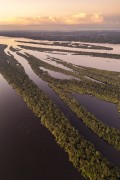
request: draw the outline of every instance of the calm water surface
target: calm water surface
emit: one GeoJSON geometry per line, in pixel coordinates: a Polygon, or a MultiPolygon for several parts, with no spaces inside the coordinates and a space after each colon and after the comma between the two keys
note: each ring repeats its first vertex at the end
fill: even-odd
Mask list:
{"type": "Polygon", "coordinates": [[[69,79],[67,80],[71,79],[74,79],[74,77],[66,75],[62,73],[53,71],[45,68],[43,67],[41,67],[39,68],[45,72],[47,71],[49,75],[56,79],[69,79]]]}
{"type": "MultiPolygon", "coordinates": [[[[114,71],[120,72],[120,59],[112,59],[99,57],[95,57],[83,55],[72,55],[71,53],[61,54],[62,53],[57,54],[52,54],[48,52],[44,52],[33,51],[24,50],[27,52],[32,54],[35,52],[35,56],[42,59],[42,60],[47,59],[48,54],[51,57],[58,58],[70,63],[87,67],[91,67],[105,70],[114,71]]],[[[114,49],[110,51],[106,50],[105,51],[101,50],[97,50],[91,49],[93,50],[86,49],[74,48],[57,46],[53,46],[49,45],[53,42],[45,41],[33,40],[31,41],[38,42],[45,42],[49,44],[45,45],[38,45],[29,43],[25,44],[26,43],[19,43],[15,41],[24,41],[28,42],[32,40],[30,39],[22,38],[18,38],[4,37],[0,36],[0,43],[2,44],[6,44],[9,46],[6,48],[6,52],[9,51],[9,47],[12,46],[15,48],[18,48],[18,45],[24,45],[33,47],[52,48],[54,53],[54,48],[55,49],[73,50],[80,51],[100,52],[120,54],[120,45],[112,44],[107,44],[91,43],[95,45],[100,45],[104,46],[111,47],[114,49]]],[[[57,51],[55,52],[56,53],[57,53],[57,51]]]]}
{"type": "Polygon", "coordinates": [[[80,132],[80,134],[84,136],[85,138],[86,139],[94,144],[95,148],[100,151],[103,155],[105,157],[111,162],[116,165],[119,166],[120,166],[120,160],[119,162],[120,153],[110,145],[107,144],[104,140],[100,138],[89,129],[83,122],[83,121],[78,118],[77,117],[70,109],[60,98],[48,85],[48,83],[44,81],[35,74],[28,63],[26,59],[21,57],[15,53],[12,52],[12,53],[20,64],[24,67],[25,71],[31,80],[33,80],[34,83],[47,94],[50,99],[60,108],[65,115],[70,121],[73,126],[80,132]],[[24,64],[25,62],[25,66],[24,64]]]}
{"type": "MultiPolygon", "coordinates": [[[[85,125],[81,120],[77,118],[75,114],[68,108],[66,104],[64,104],[62,100],[59,97],[48,85],[48,83],[39,78],[32,70],[27,61],[23,58],[17,55],[16,53],[12,52],[12,53],[15,57],[21,64],[24,67],[25,71],[31,80],[33,80],[38,86],[41,89],[49,96],[49,98],[53,100],[56,104],[63,112],[69,119],[71,123],[75,128],[79,130],[80,134],[82,134],[85,138],[93,143],[96,149],[100,151],[109,161],[117,165],[118,166],[120,166],[120,162],[119,160],[120,156],[120,152],[119,152],[116,150],[110,145],[109,145],[103,140],[96,135],[88,128],[85,125]]],[[[75,60],[72,58],[77,56],[72,56],[70,53],[68,56],[60,54],[60,58],[62,56],[66,57],[66,61],[68,61],[75,64],[75,60]],[[68,58],[70,54],[71,59],[68,58]]],[[[40,52],[35,51],[36,55],[40,57],[40,52]]],[[[42,57],[43,55],[46,59],[46,54],[42,54],[42,57]]],[[[58,54],[54,54],[55,57],[56,55],[58,59],[58,54]]],[[[89,56],[88,56],[84,56],[86,57],[93,58],[89,56]]],[[[117,63],[119,63],[120,61],[118,60],[117,59],[117,63]]],[[[79,58],[81,57],[83,56],[79,56],[79,58]]],[[[9,47],[8,49],[5,50],[9,50],[9,47]]],[[[24,51],[26,51],[25,49],[24,51]]],[[[116,65],[118,66],[118,64],[116,65]]],[[[53,54],[52,55],[53,57],[53,54]]]]}
{"type": "Polygon", "coordinates": [[[23,100],[16,93],[0,74],[0,180],[29,180],[51,180],[55,179],[60,180],[79,180],[83,179],[79,174],[76,169],[74,169],[72,165],[68,160],[67,154],[60,148],[58,146],[54,140],[53,136],[49,133],[47,129],[43,127],[40,123],[40,119],[39,119],[33,114],[31,110],[29,110],[23,100]]]}
{"type": "Polygon", "coordinates": [[[106,124],[110,126],[120,130],[120,116],[118,112],[117,105],[116,105],[112,103],[101,100],[96,98],[96,97],[85,94],[72,93],[73,97],[83,106],[89,111],[93,113],[98,119],[102,121],[106,124]]]}

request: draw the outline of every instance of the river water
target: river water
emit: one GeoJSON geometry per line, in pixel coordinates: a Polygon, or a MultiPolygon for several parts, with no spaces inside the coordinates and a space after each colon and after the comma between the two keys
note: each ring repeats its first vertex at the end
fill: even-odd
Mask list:
{"type": "Polygon", "coordinates": [[[91,67],[99,69],[107,70],[111,71],[115,71],[120,72],[120,59],[112,59],[99,57],[95,57],[83,55],[74,55],[71,53],[62,53],[55,51],[54,50],[55,49],[67,50],[76,51],[81,51],[106,53],[116,54],[120,54],[120,45],[112,44],[107,44],[91,43],[91,44],[104,46],[111,47],[114,49],[112,50],[103,50],[87,49],[73,48],[75,47],[69,48],[71,47],[51,46],[51,43],[53,42],[44,41],[34,40],[23,38],[18,38],[4,37],[0,36],[0,43],[3,44],[7,44],[8,46],[8,47],[5,52],[9,51],[9,47],[12,46],[15,48],[19,48],[18,45],[24,45],[33,47],[37,47],[46,48],[47,51],[47,48],[52,48],[53,50],[53,51],[49,52],[30,51],[26,50],[25,51],[36,56],[37,57],[41,58],[42,60],[47,59],[48,55],[50,57],[58,58],[65,61],[70,63],[87,67],[91,67]],[[37,42],[43,42],[48,44],[46,45],[42,45],[29,43],[25,44],[27,43],[17,42],[18,41],[23,41],[30,42],[30,41],[37,42]]]}
{"type": "Polygon", "coordinates": [[[99,120],[108,125],[115,128],[120,130],[120,117],[117,107],[118,106],[112,103],[101,100],[96,98],[96,97],[85,94],[72,93],[72,96],[83,106],[90,112],[94,114],[99,120]]]}
{"type": "Polygon", "coordinates": [[[69,163],[67,155],[62,149],[58,147],[53,137],[48,131],[47,129],[40,124],[40,121],[26,105],[22,99],[16,93],[3,77],[0,74],[0,179],[3,180],[27,180],[25,179],[34,180],[32,179],[38,180],[42,179],[49,180],[57,179],[59,180],[63,179],[68,180],[74,180],[72,179],[78,180],[83,179],[71,163],[69,163]]]}
{"type": "Polygon", "coordinates": [[[48,95],[48,96],[62,111],[69,120],[74,127],[80,132],[80,134],[84,136],[85,138],[86,139],[94,144],[95,148],[102,153],[104,157],[105,157],[112,163],[118,166],[120,166],[120,160],[119,162],[120,152],[115,149],[110,145],[107,144],[104,140],[100,138],[95,134],[78,118],[77,117],[70,109],[60,98],[48,85],[48,83],[44,81],[35,74],[25,58],[22,57],[16,54],[16,52],[9,52],[12,53],[15,58],[24,68],[26,73],[33,82],[48,95]]]}
{"type": "MultiPolygon", "coordinates": [[[[30,111],[22,100],[19,96],[15,95],[15,91],[11,88],[11,90],[9,89],[10,87],[0,75],[0,83],[2,83],[0,87],[4,87],[4,82],[9,87],[3,89],[0,93],[1,102],[0,107],[1,111],[0,112],[1,122],[3,125],[1,129],[1,138],[0,140],[4,148],[0,148],[3,155],[1,163],[1,167],[3,166],[5,170],[9,167],[10,169],[8,174],[12,173],[10,177],[17,177],[21,170],[22,169],[23,174],[27,174],[28,178],[32,180],[32,177],[35,177],[35,180],[40,179],[57,179],[69,179],[74,180],[81,179],[80,175],[77,172],[68,161],[66,154],[55,144],[54,139],[50,134],[44,127],[40,125],[40,120],[30,111]],[[14,91],[13,96],[11,96],[11,91],[14,91]],[[16,99],[20,99],[18,100],[18,104],[16,104],[16,99]],[[29,174],[23,172],[31,172],[29,174]],[[16,169],[13,171],[14,167],[16,169]],[[7,147],[11,147],[10,149],[7,147]]],[[[27,61],[27,60],[21,57],[14,52],[10,52],[9,48],[11,45],[15,48],[18,48],[18,44],[15,40],[27,40],[23,38],[20,39],[0,37],[0,44],[8,44],[8,48],[4,51],[7,53],[8,51],[13,54],[16,59],[24,68],[26,73],[33,82],[48,95],[49,98],[54,101],[57,106],[62,110],[65,115],[70,121],[73,126],[88,140],[94,144],[95,148],[101,152],[109,161],[116,165],[120,167],[120,153],[116,150],[110,145],[93,133],[90,129],[86,127],[84,123],[79,119],[76,116],[63,102],[59,97],[48,85],[48,83],[39,78],[32,70],[27,61]]],[[[120,60],[109,59],[87,56],[72,55],[71,53],[63,54],[62,53],[56,54],[52,54],[48,52],[41,52],[29,50],[23,50],[20,52],[27,52],[39,58],[44,61],[47,61],[48,56],[61,59],[74,64],[79,65],[88,66],[103,69],[115,71],[120,71],[120,60]]],[[[111,126],[117,127],[116,123],[117,119],[113,122],[111,118],[110,122],[112,122],[111,126]]],[[[109,121],[105,121],[107,119],[103,113],[105,124],[109,124],[109,121]]],[[[97,103],[98,107],[101,107],[100,103],[97,103]]],[[[3,170],[3,172],[6,177],[7,175],[3,170]]],[[[92,104],[96,101],[91,101],[92,104]]],[[[23,45],[23,43],[19,43],[19,44],[23,45]]]]}

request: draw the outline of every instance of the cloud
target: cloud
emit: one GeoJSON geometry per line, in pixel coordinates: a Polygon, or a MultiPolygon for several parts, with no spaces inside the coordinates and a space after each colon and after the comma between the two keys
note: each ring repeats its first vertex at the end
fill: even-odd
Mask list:
{"type": "Polygon", "coordinates": [[[120,25],[120,15],[115,15],[117,16],[105,16],[104,18],[104,22],[108,24],[116,24],[120,25]]]}
{"type": "Polygon", "coordinates": [[[81,12],[83,13],[77,13],[72,15],[66,16],[45,16],[27,17],[12,17],[6,18],[0,17],[0,29],[10,29],[8,28],[15,29],[56,29],[60,30],[61,29],[78,29],[76,30],[83,29],[120,29],[120,16],[114,16],[110,15],[104,16],[100,13],[93,13],[89,14],[85,13],[81,12]]]}
{"type": "Polygon", "coordinates": [[[95,23],[99,23],[97,24],[102,23],[104,22],[104,19],[102,15],[100,14],[102,13],[94,13],[92,17],[91,18],[92,22],[95,23]]]}
{"type": "Polygon", "coordinates": [[[0,25],[8,25],[6,24],[15,25],[57,25],[70,25],[87,24],[99,24],[104,22],[104,19],[101,13],[94,13],[90,14],[82,13],[78,13],[70,16],[44,16],[28,17],[18,17],[4,18],[0,18],[0,25]]]}

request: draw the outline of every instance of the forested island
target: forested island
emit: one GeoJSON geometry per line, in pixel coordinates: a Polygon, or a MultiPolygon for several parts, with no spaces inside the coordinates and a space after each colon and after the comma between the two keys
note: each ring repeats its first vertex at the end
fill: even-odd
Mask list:
{"type": "MultiPolygon", "coordinates": [[[[92,179],[98,179],[99,176],[103,179],[118,179],[120,176],[120,170],[107,161],[101,154],[100,152],[95,149],[93,144],[88,141],[75,129],[57,106],[49,99],[45,93],[41,90],[29,79],[20,63],[11,55],[9,56],[5,54],[4,50],[6,46],[0,44],[0,72],[4,77],[24,100],[30,109],[40,118],[40,122],[52,133],[55,138],[57,143],[68,153],[69,159],[78,170],[85,178],[92,179]]],[[[34,57],[28,54],[24,55],[18,52],[19,55],[25,57],[37,75],[49,83],[49,84],[59,95],[64,102],[76,113],[78,117],[82,117],[82,119],[88,127],[90,127],[94,132],[114,146],[118,149],[120,148],[119,140],[120,136],[120,132],[113,128],[106,125],[99,121],[89,112],[88,112],[82,107],[70,96],[70,92],[88,93],[99,97],[100,98],[110,101],[119,105],[119,82],[117,85],[114,80],[117,77],[115,73],[106,72],[110,79],[107,82],[105,76],[104,76],[100,79],[102,71],[98,71],[93,69],[75,67],[70,64],[64,64],[63,62],[59,62],[71,68],[73,68],[73,72],[69,72],[65,70],[60,69],[41,61],[34,57]],[[57,80],[49,75],[49,74],[44,72],[38,67],[42,67],[40,66],[57,71],[63,72],[67,74],[71,75],[80,79],[80,81],[74,80],[57,80]],[[85,75],[89,76],[98,80],[102,81],[103,77],[104,84],[94,83],[89,80],[84,80],[85,75]],[[93,123],[90,125],[88,119],[91,119],[93,123]],[[76,73],[77,69],[80,70],[76,73]],[[102,128],[102,132],[100,131],[102,128]],[[95,75],[98,74],[98,76],[95,75]]]]}

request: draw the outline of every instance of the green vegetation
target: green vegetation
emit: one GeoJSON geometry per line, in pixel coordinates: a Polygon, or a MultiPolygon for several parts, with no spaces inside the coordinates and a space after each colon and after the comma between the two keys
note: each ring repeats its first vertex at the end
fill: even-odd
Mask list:
{"type": "Polygon", "coordinates": [[[78,74],[82,76],[87,76],[99,81],[106,84],[111,85],[115,85],[120,86],[120,72],[115,72],[103,70],[101,70],[93,68],[84,67],[77,65],[76,65],[69,63],[57,58],[50,57],[50,60],[57,62],[59,64],[61,64],[71,69],[73,69],[74,73],[76,72],[78,74]]]}
{"type": "Polygon", "coordinates": [[[62,112],[58,109],[38,87],[31,81],[25,73],[24,69],[22,67],[12,56],[10,57],[5,54],[4,51],[5,46],[0,45],[0,72],[7,80],[16,90],[19,93],[26,103],[41,120],[42,124],[48,128],[49,130],[54,136],[58,144],[68,153],[69,157],[69,159],[82,175],[86,178],[95,180],[100,179],[119,179],[120,175],[120,171],[119,169],[114,167],[104,158],[102,156],[99,152],[95,150],[94,145],[84,139],[70,124],[68,119],[66,119],[62,112]]]}
{"type": "MultiPolygon", "coordinates": [[[[105,100],[111,101],[115,103],[119,103],[119,99],[118,88],[116,90],[116,85],[110,88],[107,84],[101,84],[93,82],[92,82],[88,80],[83,81],[84,77],[82,81],[72,80],[71,81],[65,80],[59,80],[59,81],[53,78],[47,73],[43,73],[43,71],[38,67],[44,67],[53,70],[57,71],[57,70],[72,74],[74,77],[74,72],[63,70],[62,69],[49,64],[38,59],[31,55],[27,54],[27,56],[20,53],[17,53],[26,59],[32,68],[33,70],[38,76],[44,80],[49,82],[49,84],[53,89],[61,98],[70,108],[71,110],[77,114],[78,118],[81,118],[83,121],[91,130],[110,144],[114,146],[115,146],[116,149],[120,150],[120,131],[114,128],[110,127],[99,120],[91,113],[77,103],[68,93],[75,92],[91,94],[95,95],[97,97],[101,98],[105,100]]],[[[87,73],[92,72],[92,69],[89,69],[89,71],[82,69],[79,70],[83,73],[79,76],[82,77],[87,71],[87,73]]],[[[115,77],[115,72],[111,72],[106,73],[110,76],[112,73],[115,77]]],[[[99,70],[98,76],[99,78],[99,74],[101,74],[100,70],[99,70]]],[[[72,66],[73,65],[68,66],[72,68],[73,67],[72,66]]],[[[77,71],[77,67],[74,67],[73,68],[76,68],[77,71]]],[[[95,72],[97,75],[97,70],[95,72]]]]}
{"type": "Polygon", "coordinates": [[[43,51],[53,51],[62,52],[66,52],[71,53],[75,55],[87,55],[95,57],[112,58],[115,59],[120,59],[120,55],[119,54],[115,54],[103,53],[92,52],[78,51],[67,50],[59,49],[48,48],[34,47],[22,45],[17,45],[21,48],[30,50],[43,51]]]}
{"type": "Polygon", "coordinates": [[[77,114],[78,118],[81,118],[86,125],[87,126],[95,133],[101,138],[102,138],[110,144],[114,146],[115,146],[116,149],[120,150],[120,131],[114,128],[110,127],[99,120],[93,114],[89,112],[82,106],[72,97],[71,97],[69,93],[64,90],[66,90],[63,85],[62,85],[55,83],[51,83],[50,85],[53,89],[61,98],[70,108],[73,112],[77,114]]]}
{"type": "Polygon", "coordinates": [[[89,94],[96,96],[98,98],[115,103],[118,105],[118,109],[120,110],[120,73],[118,72],[113,72],[104,70],[100,70],[92,68],[85,67],[79,66],[74,65],[70,63],[68,63],[59,59],[54,58],[50,58],[51,60],[63,65],[73,70],[72,76],[74,76],[81,79],[83,81],[65,82],[66,86],[66,89],[70,89],[70,92],[86,93],[89,94]],[[100,83],[94,82],[89,79],[86,79],[86,76],[98,81],[102,83],[100,83]]]}
{"type": "Polygon", "coordinates": [[[78,74],[75,74],[74,72],[63,69],[59,67],[54,66],[50,64],[47,62],[45,62],[27,53],[26,54],[26,55],[23,54],[19,52],[17,54],[21,56],[27,60],[31,66],[32,68],[35,72],[37,74],[43,79],[47,80],[45,81],[51,81],[49,82],[54,81],[56,80],[52,77],[46,72],[43,73],[43,70],[40,69],[40,67],[43,67],[47,69],[52,70],[56,72],[58,72],[68,75],[72,76],[79,79],[82,77],[78,74]]]}
{"type": "Polygon", "coordinates": [[[91,43],[91,42],[96,43],[105,43],[116,44],[120,44],[120,31],[116,30],[103,30],[99,31],[91,30],[82,30],[80,31],[72,31],[68,32],[64,31],[49,31],[45,32],[41,31],[34,31],[34,34],[33,31],[13,31],[0,31],[0,35],[4,36],[15,37],[22,37],[37,40],[41,40],[58,41],[74,41],[79,42],[77,41],[91,43]]]}
{"type": "Polygon", "coordinates": [[[62,41],[59,42],[55,41],[57,42],[50,43],[50,44],[46,42],[44,43],[45,42],[41,42],[27,41],[15,41],[17,42],[29,44],[34,44],[45,45],[56,46],[69,47],[78,48],[87,49],[91,49],[106,50],[113,50],[113,48],[108,47],[104,46],[100,46],[91,44],[86,44],[75,42],[71,44],[71,42],[60,42],[62,41]]]}
{"type": "Polygon", "coordinates": [[[109,47],[96,45],[90,44],[86,44],[82,43],[78,42],[80,43],[76,42],[72,42],[72,45],[71,42],[54,42],[53,45],[57,46],[72,47],[76,48],[91,49],[106,50],[112,50],[114,49],[109,47]]]}

